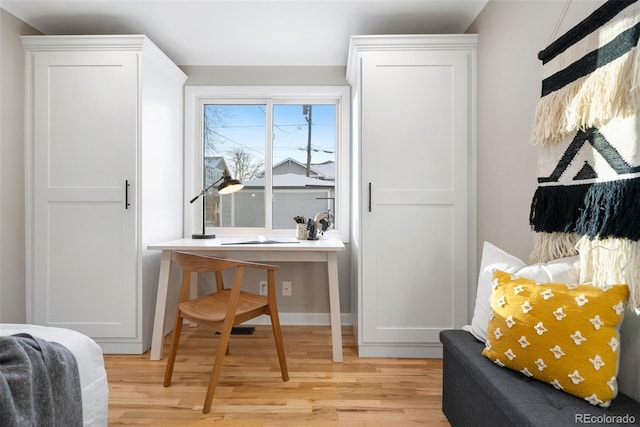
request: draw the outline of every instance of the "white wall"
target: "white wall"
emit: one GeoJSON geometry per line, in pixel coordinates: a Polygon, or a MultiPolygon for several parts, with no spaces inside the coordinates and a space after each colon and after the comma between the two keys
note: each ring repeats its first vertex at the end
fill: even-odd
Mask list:
{"type": "MultiPolygon", "coordinates": [[[[491,0],[467,32],[479,34],[478,75],[478,257],[481,253],[482,242],[487,240],[526,260],[532,248],[532,235],[528,222],[530,201],[536,186],[536,151],[528,143],[535,108],[540,92],[541,65],[536,54],[549,43],[566,1],[513,1],[491,0]]],[[[24,273],[24,145],[23,54],[18,35],[36,33],[33,29],[0,8],[2,50],[1,82],[0,201],[0,322],[25,321],[24,273]]],[[[344,85],[344,67],[320,67],[300,69],[284,67],[182,67],[190,76],[189,84],[284,84],[294,78],[294,84],[315,84],[344,85]]],[[[325,290],[314,285],[323,281],[326,274],[322,269],[305,270],[293,265],[281,269],[281,280],[294,280],[294,297],[281,301],[281,311],[303,312],[308,309],[328,313],[325,290]],[[296,292],[308,286],[314,291],[302,293],[296,292]]],[[[602,4],[601,0],[573,0],[557,34],[561,34],[602,4]]],[[[343,312],[349,311],[350,304],[348,247],[340,261],[341,300],[343,312]]],[[[475,284],[470,284],[470,308],[475,300],[475,284]]]]}
{"type": "Polygon", "coordinates": [[[294,86],[308,85],[331,86],[346,86],[346,66],[322,66],[318,67],[306,66],[262,66],[258,67],[236,66],[182,66],[183,71],[189,76],[186,86],[229,85],[271,85],[294,86]]]}
{"type": "Polygon", "coordinates": [[[4,10],[0,8],[0,175],[0,322],[22,323],[26,320],[25,307],[25,258],[24,187],[25,183],[24,172],[24,54],[19,35],[38,34],[35,30],[4,10]]]}

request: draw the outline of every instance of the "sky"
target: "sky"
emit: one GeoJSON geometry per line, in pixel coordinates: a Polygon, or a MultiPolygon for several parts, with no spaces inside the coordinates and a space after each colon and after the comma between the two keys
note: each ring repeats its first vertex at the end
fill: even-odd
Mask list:
{"type": "MultiPolygon", "coordinates": [[[[251,153],[254,160],[264,162],[265,130],[265,105],[218,105],[210,106],[209,112],[216,111],[215,130],[215,154],[208,150],[207,155],[225,155],[231,150],[240,148],[251,153]]],[[[273,163],[276,164],[287,158],[291,157],[305,164],[307,156],[308,128],[302,105],[298,104],[274,104],[274,112],[273,163]]],[[[314,104],[311,109],[311,135],[312,163],[319,163],[329,160],[335,160],[335,105],[314,104]]]]}

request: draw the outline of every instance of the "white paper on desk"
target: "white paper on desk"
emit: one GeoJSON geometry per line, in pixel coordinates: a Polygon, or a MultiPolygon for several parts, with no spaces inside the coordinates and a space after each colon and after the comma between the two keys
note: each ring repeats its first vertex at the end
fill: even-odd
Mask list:
{"type": "Polygon", "coordinates": [[[272,239],[268,239],[263,236],[258,236],[258,239],[240,239],[221,242],[221,245],[240,245],[245,244],[249,245],[254,244],[284,244],[299,243],[299,240],[295,239],[285,238],[272,239]]]}

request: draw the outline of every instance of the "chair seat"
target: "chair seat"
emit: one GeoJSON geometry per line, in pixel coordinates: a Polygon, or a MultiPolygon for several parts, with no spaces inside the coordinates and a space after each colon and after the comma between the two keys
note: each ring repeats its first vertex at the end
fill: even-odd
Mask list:
{"type": "MultiPolygon", "coordinates": [[[[218,292],[209,294],[195,299],[186,301],[179,304],[179,309],[185,318],[195,321],[222,322],[225,318],[229,302],[230,293],[230,289],[225,289],[218,292]]],[[[248,313],[268,307],[268,297],[241,291],[235,314],[238,318],[248,313]]]]}

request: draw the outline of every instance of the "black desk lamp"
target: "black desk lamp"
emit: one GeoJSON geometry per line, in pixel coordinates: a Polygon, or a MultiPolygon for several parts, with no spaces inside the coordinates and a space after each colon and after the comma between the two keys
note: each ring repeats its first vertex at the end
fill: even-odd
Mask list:
{"type": "Polygon", "coordinates": [[[200,193],[190,200],[190,203],[194,203],[201,195],[203,197],[202,208],[202,234],[192,234],[192,239],[203,239],[216,238],[215,234],[205,234],[205,227],[206,205],[206,192],[221,181],[223,181],[218,187],[218,194],[230,194],[240,190],[245,186],[240,181],[232,178],[227,169],[225,169],[222,176],[212,184],[204,189],[200,193]]]}

